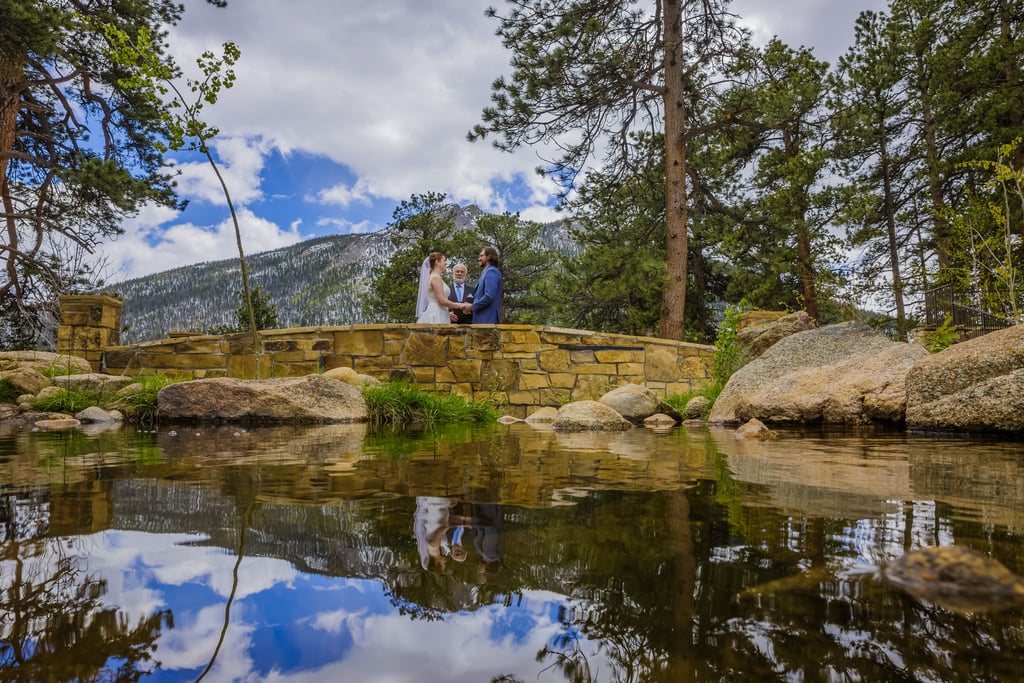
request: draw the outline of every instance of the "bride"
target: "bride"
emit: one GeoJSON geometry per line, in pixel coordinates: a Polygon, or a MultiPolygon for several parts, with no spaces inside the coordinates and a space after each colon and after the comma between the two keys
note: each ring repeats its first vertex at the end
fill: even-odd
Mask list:
{"type": "Polygon", "coordinates": [[[461,304],[449,300],[450,289],[448,285],[443,282],[441,275],[445,271],[447,262],[444,254],[440,252],[431,252],[422,264],[417,302],[417,323],[429,323],[433,324],[450,323],[449,308],[458,308],[461,304]]]}

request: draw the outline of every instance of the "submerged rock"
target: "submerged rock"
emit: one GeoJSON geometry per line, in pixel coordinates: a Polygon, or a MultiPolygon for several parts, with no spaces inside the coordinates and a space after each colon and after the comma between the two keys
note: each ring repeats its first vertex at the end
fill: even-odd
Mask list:
{"type": "Polygon", "coordinates": [[[972,612],[993,611],[1024,606],[1024,581],[995,559],[964,546],[948,546],[913,550],[880,568],[879,578],[898,587],[918,599],[937,604],[957,612],[972,612]]]}
{"type": "Polygon", "coordinates": [[[558,410],[558,414],[551,427],[557,431],[581,431],[594,430],[621,431],[633,428],[633,424],[627,420],[615,410],[597,401],[583,400],[564,405],[558,410]]]}

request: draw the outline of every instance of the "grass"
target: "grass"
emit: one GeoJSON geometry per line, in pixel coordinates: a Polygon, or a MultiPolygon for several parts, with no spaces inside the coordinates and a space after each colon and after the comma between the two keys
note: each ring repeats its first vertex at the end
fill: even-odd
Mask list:
{"type": "Polygon", "coordinates": [[[442,424],[493,421],[497,418],[497,410],[488,403],[470,401],[458,395],[427,392],[403,382],[389,382],[376,385],[368,385],[363,388],[372,426],[396,429],[411,427],[428,427],[442,424]]]}
{"type": "Polygon", "coordinates": [[[701,389],[684,394],[679,394],[669,395],[665,397],[665,402],[681,414],[685,416],[685,408],[688,402],[698,396],[703,396],[709,399],[709,403],[706,410],[697,417],[706,420],[713,405],[724,387],[724,383],[716,382],[712,382],[701,389]]]}
{"type": "Polygon", "coordinates": [[[55,412],[73,414],[100,403],[98,393],[77,388],[63,388],[52,394],[33,400],[32,407],[36,410],[47,412],[55,412]]]}
{"type": "Polygon", "coordinates": [[[5,378],[6,379],[0,379],[0,403],[14,403],[21,394],[22,392],[10,380],[5,378]]]}
{"type": "Polygon", "coordinates": [[[136,381],[143,387],[140,391],[127,395],[120,400],[120,404],[124,407],[130,422],[145,425],[154,425],[157,418],[157,394],[164,387],[183,380],[164,375],[158,374],[137,377],[136,381]]]}

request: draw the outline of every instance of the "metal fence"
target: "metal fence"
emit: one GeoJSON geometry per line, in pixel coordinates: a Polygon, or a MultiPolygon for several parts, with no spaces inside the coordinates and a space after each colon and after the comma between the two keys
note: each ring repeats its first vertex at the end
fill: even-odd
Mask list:
{"type": "Polygon", "coordinates": [[[961,340],[971,339],[999,329],[1003,329],[1014,325],[1015,321],[998,316],[966,303],[980,301],[979,292],[956,292],[952,285],[943,285],[926,291],[924,295],[926,323],[928,327],[940,327],[948,317],[956,328],[961,340]]]}

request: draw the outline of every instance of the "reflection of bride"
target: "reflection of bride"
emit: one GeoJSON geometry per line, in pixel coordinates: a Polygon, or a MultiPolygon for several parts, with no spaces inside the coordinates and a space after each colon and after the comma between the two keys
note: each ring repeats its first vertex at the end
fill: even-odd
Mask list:
{"type": "Polygon", "coordinates": [[[416,322],[436,324],[450,323],[449,308],[458,308],[461,304],[449,300],[450,288],[443,281],[441,276],[446,268],[446,256],[440,252],[431,252],[422,264],[416,310],[417,314],[416,322]]]}

